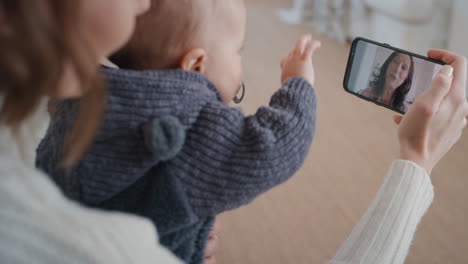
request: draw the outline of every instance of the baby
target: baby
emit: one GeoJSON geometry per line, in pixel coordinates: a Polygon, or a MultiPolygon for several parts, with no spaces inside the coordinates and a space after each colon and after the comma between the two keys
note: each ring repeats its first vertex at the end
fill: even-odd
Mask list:
{"type": "Polygon", "coordinates": [[[256,197],[290,178],[301,166],[308,153],[314,135],[315,125],[316,97],[312,86],[314,79],[312,56],[320,44],[309,36],[301,38],[294,49],[282,62],[282,86],[271,98],[269,106],[260,107],[254,115],[245,117],[241,110],[228,105],[236,95],[242,82],[241,52],[244,42],[246,15],[244,3],[240,0],[154,0],[152,9],[138,21],[136,31],[128,45],[113,57],[114,62],[123,69],[103,68],[109,92],[103,124],[93,144],[83,158],[70,170],[64,171],[60,166],[66,152],[65,143],[66,134],[72,125],[80,100],[68,100],[57,103],[48,132],[37,150],[37,166],[47,172],[69,197],[87,205],[104,209],[133,213],[150,218],[157,226],[160,242],[187,263],[202,263],[203,251],[211,226],[216,215],[249,203],[256,197]]]}

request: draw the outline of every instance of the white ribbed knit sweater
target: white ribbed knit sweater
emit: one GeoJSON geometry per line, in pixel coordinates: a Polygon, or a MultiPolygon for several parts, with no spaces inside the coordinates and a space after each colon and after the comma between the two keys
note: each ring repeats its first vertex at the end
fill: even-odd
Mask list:
{"type": "MultiPolygon", "coordinates": [[[[25,163],[23,152],[29,149],[31,151],[30,141],[26,141],[26,145],[14,143],[19,139],[18,134],[27,135],[32,131],[17,131],[15,136],[8,128],[0,125],[0,263],[33,263],[37,264],[86,263],[122,264],[137,263],[180,263],[170,252],[159,245],[157,234],[153,224],[144,218],[118,213],[111,213],[88,209],[66,199],[59,190],[46,175],[31,167],[29,158],[25,163]]],[[[26,124],[20,129],[37,129],[26,124]]]]}
{"type": "Polygon", "coordinates": [[[432,202],[434,194],[432,184],[428,175],[425,171],[413,162],[399,160],[394,162],[388,172],[384,183],[365,214],[355,227],[351,234],[333,259],[328,264],[351,263],[377,263],[381,264],[394,263],[404,263],[418,224],[432,202]]]}
{"type": "MultiPolygon", "coordinates": [[[[176,259],[158,244],[156,233],[150,222],[138,217],[117,213],[108,213],[87,209],[67,200],[44,174],[30,167],[22,161],[19,149],[25,149],[14,142],[15,138],[9,129],[0,126],[0,263],[37,263],[41,264],[70,263],[179,263],[176,259]]],[[[406,161],[395,161],[390,168],[385,181],[373,202],[346,242],[342,246],[335,257],[328,263],[403,263],[418,224],[433,200],[433,188],[428,175],[414,163],[406,161]]]]}

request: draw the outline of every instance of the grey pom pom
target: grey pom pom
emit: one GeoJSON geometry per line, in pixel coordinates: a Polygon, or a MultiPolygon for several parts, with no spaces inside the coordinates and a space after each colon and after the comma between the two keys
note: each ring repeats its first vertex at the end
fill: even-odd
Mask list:
{"type": "Polygon", "coordinates": [[[152,120],[143,126],[144,139],[147,147],[155,156],[155,158],[161,161],[165,161],[175,157],[180,150],[181,150],[185,140],[185,129],[178,119],[176,117],[168,115],[158,118],[152,120]]]}

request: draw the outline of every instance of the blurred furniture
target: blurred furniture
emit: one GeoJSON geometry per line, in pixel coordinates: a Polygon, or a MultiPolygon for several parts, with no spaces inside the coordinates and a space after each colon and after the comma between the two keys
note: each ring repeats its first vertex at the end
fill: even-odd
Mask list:
{"type": "Polygon", "coordinates": [[[295,0],[292,9],[278,10],[278,16],[287,23],[309,23],[315,26],[317,30],[330,36],[342,42],[361,36],[383,42],[416,52],[423,53],[429,48],[447,48],[450,34],[453,0],[394,0],[390,1],[374,0],[295,0]]]}
{"type": "Polygon", "coordinates": [[[341,41],[345,41],[347,35],[345,26],[346,24],[347,11],[345,7],[347,0],[294,0],[293,8],[289,9],[281,9],[277,11],[278,16],[285,22],[291,24],[310,23],[314,25],[317,31],[331,36],[341,41]]]}
{"type": "Polygon", "coordinates": [[[468,57],[468,31],[467,33],[468,25],[468,15],[467,17],[468,9],[468,1],[464,0],[454,0],[453,7],[452,23],[451,24],[449,43],[449,49],[455,52],[460,53],[468,57]]]}
{"type": "MultiPolygon", "coordinates": [[[[452,19],[450,30],[450,36],[448,45],[448,49],[455,52],[463,55],[468,58],[468,36],[467,32],[468,26],[468,16],[466,15],[468,12],[468,1],[464,0],[454,0],[453,6],[453,10],[452,19]]],[[[467,88],[467,99],[468,97],[468,86],[467,88]]]]}
{"type": "Polygon", "coordinates": [[[351,29],[349,31],[350,37],[363,36],[416,52],[424,55],[429,48],[447,48],[450,31],[450,27],[452,7],[452,0],[394,0],[390,1],[372,0],[364,0],[362,4],[364,7],[366,16],[356,17],[350,20],[351,29]],[[354,23],[354,19],[362,21],[358,24],[366,23],[369,27],[362,27],[363,31],[354,23]]]}

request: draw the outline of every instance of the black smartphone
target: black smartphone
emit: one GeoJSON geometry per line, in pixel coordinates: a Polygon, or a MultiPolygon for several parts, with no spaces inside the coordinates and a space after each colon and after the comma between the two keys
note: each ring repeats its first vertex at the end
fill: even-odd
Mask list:
{"type": "Polygon", "coordinates": [[[438,61],[394,47],[384,43],[380,43],[360,37],[354,40],[352,44],[349,56],[343,85],[346,91],[368,101],[395,111],[404,114],[414,101],[417,96],[430,87],[432,80],[445,63],[438,61]]]}

